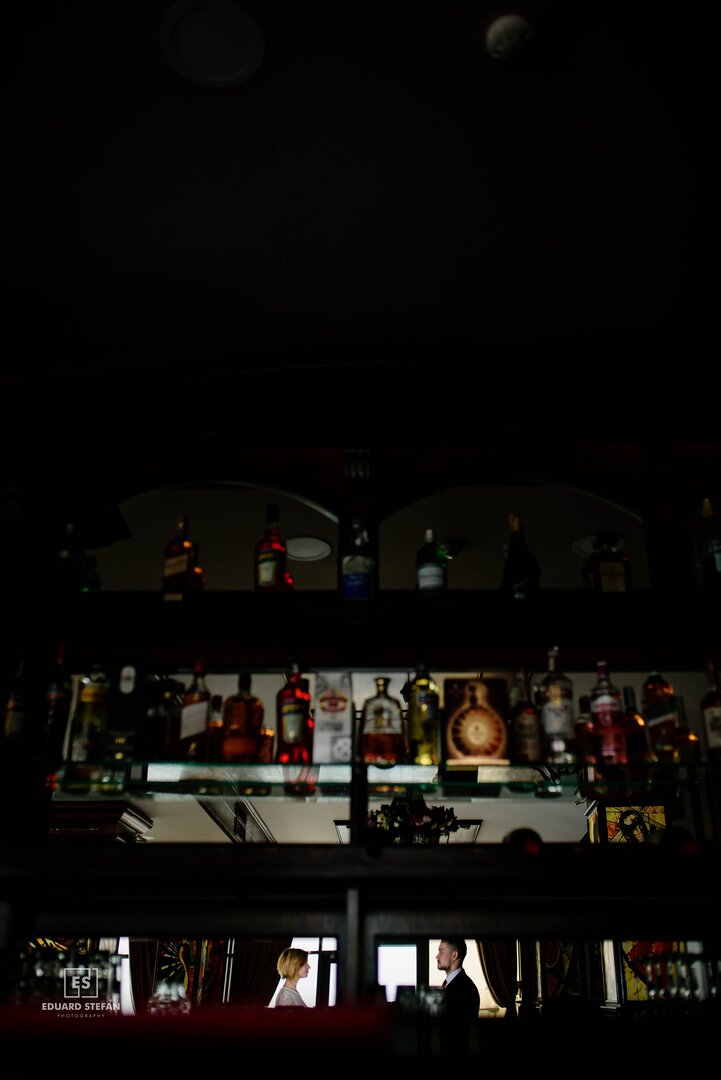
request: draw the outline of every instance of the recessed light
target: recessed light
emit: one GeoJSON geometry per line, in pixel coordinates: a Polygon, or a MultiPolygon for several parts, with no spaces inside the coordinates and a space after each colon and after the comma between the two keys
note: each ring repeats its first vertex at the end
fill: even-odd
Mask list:
{"type": "Polygon", "coordinates": [[[321,538],[306,536],[299,536],[285,539],[288,558],[295,561],[320,561],[331,553],[331,545],[321,538]]]}

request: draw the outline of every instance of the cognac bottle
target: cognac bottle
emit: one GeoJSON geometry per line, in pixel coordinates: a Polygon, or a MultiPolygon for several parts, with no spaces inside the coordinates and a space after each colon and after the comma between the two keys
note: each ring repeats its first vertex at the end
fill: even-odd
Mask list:
{"type": "Polygon", "coordinates": [[[277,734],[276,761],[281,764],[311,765],[313,758],[313,721],[310,711],[310,694],[308,688],[308,680],[303,677],[297,664],[293,664],[290,673],[286,675],[286,683],[278,692],[276,696],[277,734]]]}
{"type": "Polygon", "coordinates": [[[286,591],[290,584],[286,575],[286,566],[287,554],[286,547],[280,536],[279,515],[279,507],[275,504],[268,504],[264,535],[255,546],[254,560],[255,572],[255,589],[264,592],[279,592],[286,591]]]}
{"type": "Polygon", "coordinates": [[[529,678],[527,669],[523,668],[515,674],[510,696],[509,735],[509,757],[512,764],[537,763],[543,761],[543,733],[539,711],[531,699],[529,688],[529,678]]]}
{"type": "Polygon", "coordinates": [[[248,671],[239,673],[237,693],[227,698],[223,708],[223,730],[222,759],[227,762],[246,763],[258,763],[261,759],[261,748],[264,714],[264,704],[251,690],[251,675],[248,671]]]}
{"type": "Polygon", "coordinates": [[[360,761],[382,767],[388,767],[406,761],[407,747],[406,731],[403,719],[400,701],[387,693],[390,680],[386,677],[376,677],[376,694],[363,701],[358,747],[358,757],[360,761]]]}

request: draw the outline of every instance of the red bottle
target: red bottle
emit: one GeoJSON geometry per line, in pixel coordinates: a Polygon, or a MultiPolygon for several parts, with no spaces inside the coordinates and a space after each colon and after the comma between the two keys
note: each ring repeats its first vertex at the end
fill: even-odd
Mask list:
{"type": "Polygon", "coordinates": [[[276,696],[277,719],[277,735],[276,762],[283,764],[296,764],[311,765],[313,755],[313,731],[314,725],[310,710],[309,681],[302,677],[298,665],[293,663],[291,671],[286,677],[287,681],[276,696]]]}
{"type": "Polygon", "coordinates": [[[271,504],[267,507],[266,524],[263,538],[255,545],[255,590],[267,592],[281,592],[292,588],[293,581],[286,569],[287,554],[285,545],[281,539],[279,528],[279,509],[277,505],[271,504]]]}

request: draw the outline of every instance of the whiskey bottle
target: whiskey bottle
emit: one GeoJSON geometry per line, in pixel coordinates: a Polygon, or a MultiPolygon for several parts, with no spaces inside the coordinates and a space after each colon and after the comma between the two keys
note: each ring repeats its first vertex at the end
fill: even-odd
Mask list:
{"type": "Polygon", "coordinates": [[[721,528],[711,499],[705,498],[702,505],[700,553],[700,560],[701,583],[704,589],[717,593],[721,588],[721,528]]]}
{"type": "Polygon", "coordinates": [[[708,689],[701,700],[700,705],[706,741],[706,747],[708,756],[711,761],[721,761],[721,687],[717,665],[710,657],[706,663],[706,669],[708,680],[708,689]]]}
{"type": "Polygon", "coordinates": [[[223,717],[223,702],[222,695],[211,695],[206,729],[205,750],[205,760],[210,763],[219,763],[222,759],[222,750],[224,730],[223,717]]]}
{"type": "Polygon", "coordinates": [[[391,679],[378,676],[375,680],[377,692],[363,702],[359,732],[358,757],[361,762],[382,767],[389,767],[406,761],[407,751],[406,729],[404,725],[400,701],[387,693],[391,679]]]}
{"type": "Polygon", "coordinates": [[[293,662],[290,673],[286,675],[286,683],[276,694],[277,735],[276,762],[281,764],[302,765],[311,765],[313,758],[313,721],[310,710],[309,681],[303,677],[297,664],[293,662]]]}
{"type": "Polygon", "coordinates": [[[539,691],[541,706],[541,717],[544,739],[544,761],[555,765],[574,764],[577,759],[574,737],[573,694],[573,681],[559,669],[558,660],[559,648],[555,646],[548,650],[548,671],[539,684],[539,691]]]}
{"type": "Polygon", "coordinates": [[[649,732],[654,753],[659,762],[675,760],[674,732],[677,726],[677,717],[676,698],[673,686],[657,671],[651,671],[645,680],[642,691],[642,710],[649,732]]]}
{"type": "Polygon", "coordinates": [[[204,761],[206,731],[210,706],[211,694],[206,683],[204,662],[199,660],[195,664],[191,682],[184,692],[181,713],[179,745],[179,756],[181,760],[204,761]]]}
{"type": "Polygon", "coordinates": [[[409,751],[408,760],[411,764],[424,765],[435,765],[439,764],[440,742],[440,695],[438,686],[429,673],[428,666],[422,661],[418,661],[414,677],[408,685],[407,698],[408,705],[406,722],[407,726],[409,751]]]}
{"type": "Polygon", "coordinates": [[[510,534],[504,565],[501,586],[502,594],[514,600],[528,600],[536,596],[539,590],[540,567],[535,557],[529,549],[526,542],[522,518],[518,512],[511,512],[508,517],[510,534]]]}
{"type": "Polygon", "coordinates": [[[593,728],[593,740],[597,767],[605,774],[609,767],[616,768],[628,764],[628,757],[621,691],[610,681],[607,661],[597,661],[597,680],[590,692],[591,713],[593,728]]]}
{"type": "Polygon", "coordinates": [[[278,592],[287,591],[289,584],[286,577],[286,566],[287,554],[286,547],[280,536],[279,515],[279,507],[275,504],[268,504],[266,514],[266,522],[264,534],[255,546],[254,558],[255,574],[255,589],[264,592],[278,592]]]}
{"type": "Polygon", "coordinates": [[[159,761],[173,762],[180,760],[180,733],[181,715],[185,688],[182,683],[164,676],[151,676],[146,683],[143,722],[138,733],[137,742],[139,760],[148,762],[159,761]]]}
{"type": "Polygon", "coordinates": [[[652,766],[657,761],[645,718],[638,709],[635,690],[633,686],[627,685],[622,688],[624,707],[624,725],[625,729],[628,760],[628,776],[631,781],[643,785],[652,779],[652,766]]]}
{"type": "Polygon", "coordinates": [[[375,562],[371,549],[367,527],[360,518],[354,518],[351,525],[351,531],[346,550],[341,559],[341,595],[343,599],[368,600],[373,597],[374,566],[375,562]]]}
{"type": "Polygon", "coordinates": [[[543,761],[543,732],[539,710],[531,699],[529,688],[529,674],[526,668],[522,668],[515,674],[510,696],[509,733],[509,756],[512,764],[536,764],[543,761]]]}
{"type": "Polygon", "coordinates": [[[246,763],[255,763],[261,761],[261,753],[264,713],[264,704],[251,690],[251,674],[246,671],[239,674],[237,693],[227,698],[223,707],[223,730],[222,759],[227,762],[246,763]]]}
{"type": "Polygon", "coordinates": [[[443,551],[436,542],[435,533],[432,528],[427,528],[425,532],[424,542],[418,550],[416,558],[417,582],[418,591],[423,594],[437,594],[446,590],[447,584],[447,559],[443,551]]]}
{"type": "Polygon", "coordinates": [[[175,601],[183,600],[192,589],[192,581],[194,568],[196,564],[196,548],[189,538],[187,517],[178,517],[176,525],[176,536],[166,545],[163,562],[162,591],[164,600],[175,601]]]}
{"type": "Polygon", "coordinates": [[[69,765],[65,772],[75,791],[81,786],[89,788],[102,781],[105,773],[104,764],[108,723],[108,698],[110,686],[106,673],[98,664],[94,664],[89,673],[80,676],[76,704],[72,718],[69,751],[69,765]]]}

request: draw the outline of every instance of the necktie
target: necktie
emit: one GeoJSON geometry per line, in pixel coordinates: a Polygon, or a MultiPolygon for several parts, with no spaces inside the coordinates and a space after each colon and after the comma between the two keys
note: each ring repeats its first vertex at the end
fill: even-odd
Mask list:
{"type": "Polygon", "coordinates": [[[445,989],[447,985],[447,980],[444,979],[442,986],[442,989],[445,989]]]}

